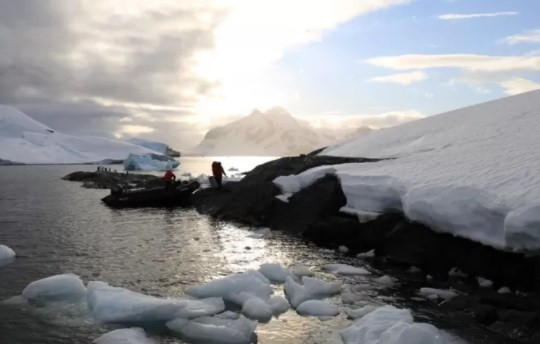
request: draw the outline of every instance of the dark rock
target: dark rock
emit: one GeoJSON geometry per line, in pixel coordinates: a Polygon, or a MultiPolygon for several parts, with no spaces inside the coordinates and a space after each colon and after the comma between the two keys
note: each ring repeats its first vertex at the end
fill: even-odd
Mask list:
{"type": "Polygon", "coordinates": [[[137,188],[146,188],[159,187],[163,186],[163,182],[162,178],[153,175],[139,174],[131,173],[131,174],[112,172],[98,171],[100,172],[94,172],[76,171],[61,178],[64,180],[82,182],[82,186],[87,188],[108,189],[119,185],[126,188],[134,187],[137,188]]]}
{"type": "Polygon", "coordinates": [[[442,309],[447,310],[455,311],[460,310],[460,311],[471,308],[477,303],[478,299],[477,297],[471,296],[458,295],[458,296],[448,300],[441,303],[440,306],[442,309]]]}
{"type": "Polygon", "coordinates": [[[498,320],[498,315],[497,310],[494,306],[479,304],[475,304],[472,309],[475,319],[479,322],[483,324],[490,324],[498,320]]]}

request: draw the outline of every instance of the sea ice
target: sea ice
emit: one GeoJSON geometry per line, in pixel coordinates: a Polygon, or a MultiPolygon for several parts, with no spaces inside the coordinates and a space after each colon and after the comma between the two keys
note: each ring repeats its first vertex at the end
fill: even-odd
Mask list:
{"type": "Polygon", "coordinates": [[[104,334],[95,340],[94,343],[99,344],[154,344],[154,341],[147,337],[145,331],[141,328],[127,328],[125,329],[118,329],[104,334]]]}
{"type": "Polygon", "coordinates": [[[371,258],[375,256],[375,250],[373,249],[366,252],[362,252],[357,254],[356,257],[359,258],[371,258]]]}
{"type": "Polygon", "coordinates": [[[273,312],[269,304],[263,300],[257,297],[253,297],[244,302],[242,309],[242,313],[248,318],[253,320],[257,320],[261,322],[266,322],[270,321],[273,315],[273,312]]]}
{"type": "Polygon", "coordinates": [[[266,278],[272,282],[284,283],[287,277],[291,276],[291,272],[284,268],[280,265],[276,263],[267,263],[261,265],[258,271],[266,277],[266,278]]]}
{"type": "Polygon", "coordinates": [[[113,322],[117,323],[128,322],[133,323],[144,322],[167,321],[178,317],[187,318],[194,318],[202,316],[212,315],[223,311],[225,307],[223,299],[216,297],[198,300],[180,299],[167,299],[144,295],[124,288],[113,287],[103,282],[93,281],[88,284],[88,294],[87,299],[89,307],[94,318],[103,322],[113,322]]]}
{"type": "Polygon", "coordinates": [[[270,281],[259,272],[251,270],[246,272],[232,275],[219,279],[210,282],[202,285],[189,287],[185,292],[189,295],[200,298],[211,297],[221,297],[225,300],[235,303],[240,306],[251,297],[255,296],[265,300],[269,299],[273,292],[270,281]]]}
{"type": "Polygon", "coordinates": [[[56,302],[60,301],[65,302],[75,302],[83,299],[86,295],[86,288],[80,278],[76,274],[67,273],[69,274],[64,274],[52,276],[32,282],[25,287],[21,295],[30,302],[56,302]]]}
{"type": "Polygon", "coordinates": [[[439,289],[424,287],[419,290],[419,294],[423,296],[428,298],[432,298],[431,294],[432,295],[435,295],[445,300],[449,300],[459,295],[455,292],[451,290],[443,289],[439,289]]]}
{"type": "Polygon", "coordinates": [[[308,266],[302,265],[294,265],[290,267],[289,266],[289,271],[295,276],[300,278],[304,276],[314,276],[314,274],[308,266]]]}
{"type": "Polygon", "coordinates": [[[0,245],[0,266],[5,265],[10,263],[14,260],[16,255],[14,251],[9,247],[4,245],[0,245]]]}
{"type": "Polygon", "coordinates": [[[371,273],[363,267],[355,267],[350,265],[344,264],[327,264],[323,266],[323,269],[335,274],[350,275],[366,275],[371,273]]]}
{"type": "Polygon", "coordinates": [[[290,306],[287,300],[280,296],[272,296],[268,302],[272,310],[274,316],[277,316],[288,311],[290,307],[290,306]]]}
{"type": "Polygon", "coordinates": [[[151,153],[137,155],[139,154],[129,154],[123,163],[126,171],[164,171],[178,167],[180,163],[176,159],[163,155],[151,153]]]}
{"type": "Polygon", "coordinates": [[[299,284],[291,277],[287,277],[284,287],[286,295],[291,305],[295,308],[305,301],[312,299],[322,299],[331,296],[340,292],[341,288],[341,283],[331,283],[315,278],[304,276],[302,280],[303,285],[299,284]]]}
{"type": "Polygon", "coordinates": [[[377,307],[372,305],[366,305],[366,306],[356,309],[346,309],[345,311],[349,319],[357,319],[362,317],[370,313],[376,309],[377,309],[377,307]]]}
{"type": "Polygon", "coordinates": [[[387,275],[384,275],[384,276],[377,278],[374,281],[379,284],[383,285],[387,287],[393,287],[395,284],[395,279],[387,275]]]}
{"type": "Polygon", "coordinates": [[[383,306],[372,311],[357,320],[350,326],[340,332],[342,339],[345,344],[445,344],[446,342],[441,332],[437,328],[432,325],[424,323],[415,323],[411,314],[407,309],[398,309],[392,306],[383,306]]]}
{"type": "Polygon", "coordinates": [[[347,246],[341,245],[338,247],[338,251],[341,253],[345,254],[349,252],[349,248],[347,246]]]}
{"type": "Polygon", "coordinates": [[[507,287],[502,287],[496,291],[498,292],[496,293],[503,294],[507,294],[511,293],[511,290],[507,287]]]}
{"type": "Polygon", "coordinates": [[[230,344],[246,344],[252,342],[257,323],[242,316],[237,319],[225,319],[217,317],[203,317],[193,320],[189,320],[182,318],[177,319],[167,322],[166,326],[172,331],[192,341],[197,342],[225,343],[230,344]]]}
{"type": "Polygon", "coordinates": [[[477,281],[479,286],[485,288],[489,288],[493,286],[493,282],[491,280],[481,277],[477,277],[477,281]]]}
{"type": "Polygon", "coordinates": [[[459,268],[455,267],[454,267],[449,271],[448,275],[452,277],[466,278],[467,276],[467,274],[463,273],[459,268]]]}
{"type": "Polygon", "coordinates": [[[302,315],[317,316],[334,316],[340,313],[339,309],[336,305],[328,303],[323,301],[317,300],[308,300],[301,303],[296,309],[298,313],[302,315]]]}
{"type": "Polygon", "coordinates": [[[254,231],[250,234],[247,236],[250,238],[258,239],[267,237],[271,235],[271,229],[269,228],[262,228],[254,231]]]}

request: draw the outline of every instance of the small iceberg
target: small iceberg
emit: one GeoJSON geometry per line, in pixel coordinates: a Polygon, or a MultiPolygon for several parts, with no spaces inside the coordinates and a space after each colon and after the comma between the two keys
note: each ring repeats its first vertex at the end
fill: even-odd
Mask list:
{"type": "Polygon", "coordinates": [[[6,265],[14,261],[16,255],[14,251],[9,247],[4,245],[0,245],[0,266],[6,265]]]}
{"type": "Polygon", "coordinates": [[[334,316],[338,315],[340,312],[338,306],[319,300],[309,300],[304,302],[298,306],[297,311],[300,315],[315,316],[321,317],[334,316]]]}
{"type": "Polygon", "coordinates": [[[146,154],[129,154],[127,158],[124,161],[124,169],[127,171],[165,171],[170,169],[174,169],[179,166],[179,162],[173,158],[165,155],[156,154],[152,153],[146,154]]]}
{"type": "Polygon", "coordinates": [[[341,291],[341,283],[331,283],[315,278],[303,276],[302,281],[303,285],[299,284],[291,277],[287,277],[284,287],[286,295],[291,305],[296,308],[305,301],[315,299],[322,299],[337,294],[341,291]]]}
{"type": "Polygon", "coordinates": [[[191,321],[186,319],[180,318],[167,322],[166,326],[175,333],[191,341],[196,342],[227,343],[228,344],[246,344],[254,342],[255,330],[258,323],[241,316],[237,319],[230,319],[214,316],[216,317],[202,317],[191,321]]]}
{"type": "Polygon", "coordinates": [[[101,336],[94,341],[95,344],[154,344],[156,342],[147,337],[145,331],[141,328],[128,328],[126,329],[118,329],[107,333],[101,336]]]}
{"type": "Polygon", "coordinates": [[[280,264],[274,263],[267,263],[261,265],[258,271],[266,277],[269,281],[276,283],[285,283],[287,276],[292,276],[291,272],[284,268],[280,264]]]}
{"type": "Polygon", "coordinates": [[[76,302],[82,300],[86,295],[87,290],[79,276],[69,273],[68,274],[64,274],[52,276],[32,282],[22,291],[22,297],[30,302],[34,302],[38,303],[45,302],[76,302]]]}
{"type": "Polygon", "coordinates": [[[323,266],[323,269],[335,274],[348,275],[367,275],[371,273],[363,267],[355,267],[350,265],[344,264],[327,264],[323,266]]]}

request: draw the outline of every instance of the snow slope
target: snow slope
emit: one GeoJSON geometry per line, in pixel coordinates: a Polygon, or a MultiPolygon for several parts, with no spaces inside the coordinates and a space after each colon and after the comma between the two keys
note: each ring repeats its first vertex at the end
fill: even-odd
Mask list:
{"type": "Polygon", "coordinates": [[[284,109],[277,106],[265,112],[254,110],[250,115],[225,125],[211,129],[200,144],[194,148],[193,153],[204,155],[253,155],[276,156],[294,155],[310,152],[334,142],[327,137],[320,135],[306,124],[294,118],[284,109]]]}
{"type": "MultiPolygon", "coordinates": [[[[338,165],[328,169],[332,173],[337,175],[347,199],[346,210],[361,212],[381,212],[391,209],[403,211],[408,218],[425,224],[438,231],[446,232],[501,249],[519,251],[540,250],[540,90],[481,104],[370,133],[370,135],[327,148],[320,154],[340,156],[382,158],[396,158],[375,163],[338,165]]],[[[307,171],[299,176],[283,177],[275,181],[284,193],[295,192],[299,185],[305,186],[320,178],[320,174],[307,171]]]]}
{"type": "Polygon", "coordinates": [[[0,105],[0,159],[18,163],[33,164],[61,164],[98,162],[109,159],[118,160],[126,158],[131,153],[140,154],[157,153],[146,148],[118,140],[93,136],[77,137],[60,133],[31,118],[20,111],[8,106],[0,105]]]}

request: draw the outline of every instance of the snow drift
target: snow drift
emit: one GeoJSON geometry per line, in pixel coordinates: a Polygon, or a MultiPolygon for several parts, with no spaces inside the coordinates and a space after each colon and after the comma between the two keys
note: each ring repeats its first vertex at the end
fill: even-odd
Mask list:
{"type": "MultiPolygon", "coordinates": [[[[390,210],[403,211],[408,218],[424,224],[437,231],[446,232],[501,249],[519,251],[540,249],[540,148],[540,90],[477,105],[374,132],[367,136],[326,148],[321,155],[378,158],[393,158],[375,163],[361,164],[347,164],[329,167],[329,172],[337,176],[347,199],[346,209],[381,213],[390,210]]],[[[305,187],[321,177],[321,173],[307,171],[299,175],[278,178],[274,181],[284,193],[297,192],[299,185],[305,187]]]]}
{"type": "Polygon", "coordinates": [[[78,137],[64,134],[56,131],[33,119],[20,111],[8,106],[0,105],[0,161],[29,164],[64,164],[91,163],[109,160],[123,160],[131,153],[137,154],[158,153],[150,149],[119,140],[100,137],[88,136],[78,137]]]}

